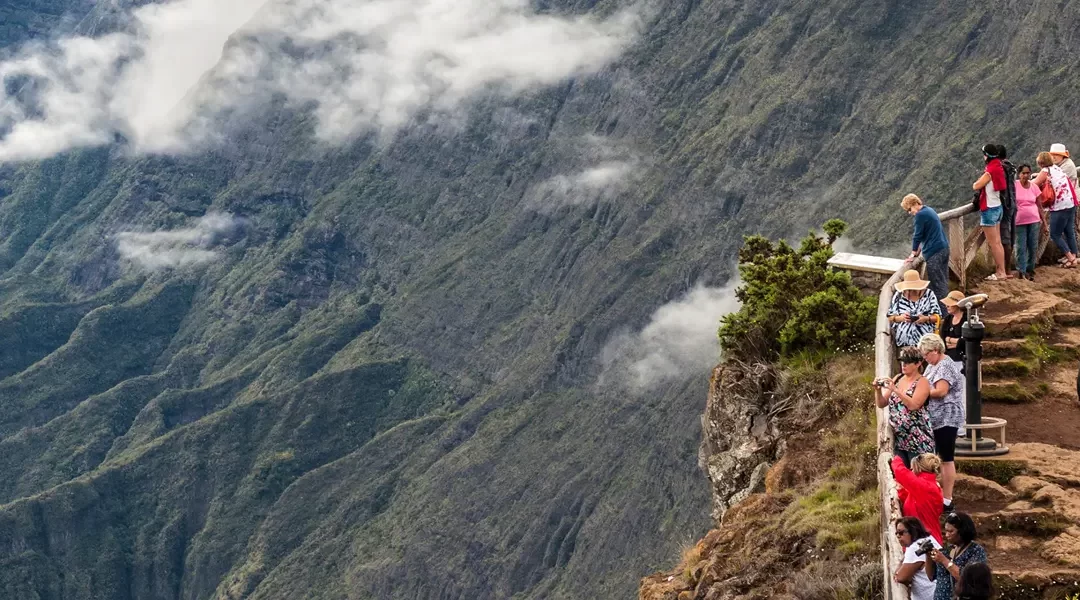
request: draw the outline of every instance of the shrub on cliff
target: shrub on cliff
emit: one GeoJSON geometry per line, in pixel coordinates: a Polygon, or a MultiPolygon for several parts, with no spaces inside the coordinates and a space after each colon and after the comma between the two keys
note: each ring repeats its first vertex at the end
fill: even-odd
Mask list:
{"type": "Polygon", "coordinates": [[[834,218],[823,225],[824,237],[810,233],[796,249],[783,240],[774,243],[759,235],[747,236],[739,255],[739,270],[743,283],[735,293],[742,304],[740,310],[724,317],[718,333],[724,353],[742,358],[771,359],[803,351],[849,349],[871,338],[876,305],[873,299],[862,296],[847,273],[830,269],[826,263],[833,255],[832,245],[846,229],[846,222],[834,218]]]}

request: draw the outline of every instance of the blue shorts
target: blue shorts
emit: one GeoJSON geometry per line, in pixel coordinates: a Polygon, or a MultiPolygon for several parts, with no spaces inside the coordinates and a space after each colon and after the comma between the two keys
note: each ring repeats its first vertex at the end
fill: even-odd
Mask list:
{"type": "Polygon", "coordinates": [[[987,227],[995,225],[1001,222],[1003,214],[1003,210],[1001,206],[990,208],[980,212],[980,226],[987,227]]]}

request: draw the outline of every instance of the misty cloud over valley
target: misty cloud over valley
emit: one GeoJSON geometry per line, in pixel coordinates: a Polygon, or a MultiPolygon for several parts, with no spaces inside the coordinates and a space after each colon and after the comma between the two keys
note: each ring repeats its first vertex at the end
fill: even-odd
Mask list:
{"type": "Polygon", "coordinates": [[[125,28],[90,38],[79,35],[25,44],[0,64],[0,162],[46,158],[69,149],[107,144],[121,135],[137,153],[173,153],[191,151],[217,139],[224,125],[244,119],[276,96],[315,114],[314,134],[322,141],[338,145],[370,131],[386,140],[422,111],[449,114],[479,92],[515,93],[600,69],[616,57],[634,40],[641,22],[637,10],[624,10],[604,19],[535,14],[524,0],[367,0],[359,3],[346,0],[178,0],[146,5],[125,12],[120,6],[100,1],[94,11],[118,11],[125,28]]]}

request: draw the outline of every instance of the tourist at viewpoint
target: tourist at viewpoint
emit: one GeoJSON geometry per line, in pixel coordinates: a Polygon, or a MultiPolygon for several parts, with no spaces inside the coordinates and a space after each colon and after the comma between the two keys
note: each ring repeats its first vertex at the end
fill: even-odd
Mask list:
{"type": "Polygon", "coordinates": [[[936,212],[930,206],[925,206],[916,194],[908,194],[901,200],[901,207],[914,217],[914,231],[912,241],[912,251],[907,260],[911,262],[921,254],[925,260],[927,276],[930,282],[929,286],[939,300],[947,294],[949,273],[949,245],[941,222],[936,212]]]}
{"type": "Polygon", "coordinates": [[[1051,155],[1045,151],[1038,155],[1036,163],[1042,169],[1033,181],[1038,186],[1050,185],[1052,192],[1052,197],[1049,207],[1049,222],[1051,239],[1064,255],[1063,259],[1059,261],[1064,268],[1072,268],[1077,265],[1077,246],[1075,221],[1078,202],[1075,187],[1060,167],[1053,164],[1051,155]]]}
{"type": "Polygon", "coordinates": [[[900,544],[904,549],[904,561],[894,574],[894,581],[909,586],[911,600],[933,600],[936,586],[926,575],[924,563],[931,559],[925,554],[919,555],[919,548],[929,541],[933,548],[938,549],[940,545],[926,530],[920,521],[913,517],[905,517],[896,522],[895,533],[900,544]]]}
{"type": "Polygon", "coordinates": [[[947,346],[946,354],[960,366],[962,372],[965,348],[962,336],[962,330],[966,317],[965,311],[959,307],[958,303],[965,297],[963,292],[954,289],[941,302],[946,308],[947,313],[943,317],[939,330],[939,334],[947,346]]]}
{"type": "Polygon", "coordinates": [[[917,518],[936,541],[942,542],[940,519],[942,512],[942,494],[937,481],[937,474],[942,461],[933,453],[924,453],[912,460],[910,469],[906,468],[900,456],[895,456],[892,461],[893,474],[898,485],[898,497],[901,503],[902,512],[905,516],[917,518]]]}
{"type": "Polygon", "coordinates": [[[1066,176],[1072,183],[1074,187],[1080,188],[1077,177],[1077,169],[1065,145],[1060,143],[1055,143],[1051,145],[1049,153],[1054,164],[1063,170],[1066,176]]]}
{"type": "Polygon", "coordinates": [[[935,449],[931,421],[926,406],[931,388],[927,379],[921,375],[920,368],[924,360],[916,347],[903,347],[899,353],[902,373],[891,380],[884,378],[876,380],[874,385],[876,405],[880,408],[888,408],[889,422],[894,430],[895,454],[901,458],[904,466],[910,467],[912,459],[922,454],[934,453],[935,449]]]}
{"type": "Polygon", "coordinates": [[[980,224],[996,267],[996,272],[986,278],[990,281],[1004,280],[1008,278],[1004,249],[1002,245],[1000,229],[1003,212],[1001,193],[1008,184],[1000,156],[1000,147],[995,144],[986,144],[982,150],[986,165],[984,172],[972,185],[973,190],[980,192],[979,198],[980,224]]]}
{"type": "Polygon", "coordinates": [[[993,596],[993,575],[990,566],[984,562],[976,562],[969,564],[962,569],[960,579],[957,583],[955,592],[957,600],[990,600],[993,596]]]}
{"type": "Polygon", "coordinates": [[[951,513],[946,518],[944,529],[948,552],[941,552],[936,550],[931,553],[931,561],[926,561],[925,568],[929,579],[936,582],[935,600],[953,600],[954,584],[960,580],[962,569],[971,563],[987,563],[987,555],[984,548],[974,541],[977,535],[976,526],[970,516],[964,513],[951,513]]]}
{"type": "Polygon", "coordinates": [[[964,379],[957,364],[946,353],[944,341],[937,334],[928,334],[920,340],[918,347],[927,365],[924,374],[931,387],[929,394],[928,406],[936,451],[941,460],[943,507],[944,512],[954,512],[952,497],[956,474],[954,455],[958,430],[964,425],[964,379]]]}
{"type": "Polygon", "coordinates": [[[1033,281],[1038,255],[1038,248],[1043,215],[1039,206],[1039,188],[1031,182],[1032,167],[1027,164],[1021,164],[1018,169],[1018,179],[1014,184],[1017,209],[1015,218],[1017,267],[1021,277],[1033,281]]]}
{"type": "Polygon", "coordinates": [[[897,347],[916,346],[923,335],[933,332],[941,316],[941,306],[935,293],[928,289],[929,281],[922,280],[917,270],[907,270],[903,276],[903,280],[895,285],[895,291],[887,315],[892,327],[893,342],[897,347]]]}

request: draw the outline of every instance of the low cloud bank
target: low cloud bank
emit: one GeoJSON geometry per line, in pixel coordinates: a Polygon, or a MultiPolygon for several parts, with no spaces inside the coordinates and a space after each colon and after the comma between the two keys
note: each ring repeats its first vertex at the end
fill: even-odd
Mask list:
{"type": "MultiPolygon", "coordinates": [[[[274,96],[313,112],[317,137],[337,145],[372,131],[385,139],[420,114],[457,112],[468,99],[483,92],[514,94],[600,69],[616,58],[635,39],[641,22],[636,9],[625,10],[606,19],[536,14],[526,0],[229,0],[176,0],[139,7],[118,17],[128,28],[98,37],[73,36],[50,42],[31,42],[0,66],[0,162],[45,158],[69,149],[106,144],[121,135],[136,152],[183,152],[215,139],[226,125],[253,114],[274,96]]],[[[109,10],[101,2],[94,10],[109,10]]]]}
{"type": "Polygon", "coordinates": [[[586,205],[613,200],[627,191],[641,179],[641,174],[648,167],[634,151],[617,143],[598,136],[589,135],[575,140],[577,148],[567,153],[578,155],[571,161],[579,166],[543,180],[528,190],[525,196],[526,209],[548,214],[564,206],[586,205]]]}
{"type": "Polygon", "coordinates": [[[217,258],[219,254],[215,247],[243,228],[245,221],[227,213],[209,213],[197,221],[193,227],[183,229],[151,232],[122,232],[116,235],[116,245],[121,257],[138,268],[149,271],[173,268],[178,268],[207,263],[217,258]]]}
{"type": "Polygon", "coordinates": [[[601,384],[621,385],[632,391],[645,392],[696,373],[704,374],[717,363],[720,354],[717,333],[721,317],[740,308],[735,293],[738,281],[721,287],[696,287],[680,298],[662,306],[654,312],[648,324],[640,332],[624,332],[616,336],[606,345],[601,358],[603,369],[601,384]]]}

